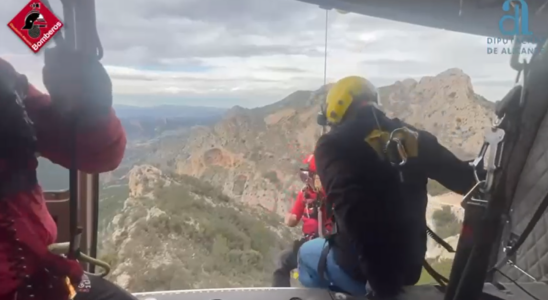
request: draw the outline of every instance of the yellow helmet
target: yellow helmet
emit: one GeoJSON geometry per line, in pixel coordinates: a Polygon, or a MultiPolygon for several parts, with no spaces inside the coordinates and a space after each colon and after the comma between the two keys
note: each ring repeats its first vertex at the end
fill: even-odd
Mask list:
{"type": "Polygon", "coordinates": [[[341,122],[351,104],[355,101],[365,101],[379,103],[379,95],[375,86],[365,78],[357,76],[349,76],[338,81],[330,90],[326,98],[325,106],[323,108],[323,113],[326,120],[330,125],[335,125],[341,122]]]}

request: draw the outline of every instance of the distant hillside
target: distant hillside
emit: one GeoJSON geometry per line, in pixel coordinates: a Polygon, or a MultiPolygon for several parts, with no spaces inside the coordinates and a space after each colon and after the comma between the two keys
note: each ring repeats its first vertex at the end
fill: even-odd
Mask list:
{"type": "MultiPolygon", "coordinates": [[[[158,167],[171,162],[161,158],[170,155],[160,155],[166,149],[166,145],[175,143],[175,148],[182,148],[188,132],[192,126],[215,124],[225,113],[227,109],[205,107],[183,106],[169,106],[141,107],[122,105],[113,105],[117,115],[119,117],[128,137],[128,147],[121,167],[115,172],[116,178],[122,177],[135,164],[146,162],[154,163],[154,159],[142,160],[151,154],[155,154],[159,162],[158,167]]],[[[54,164],[44,158],[39,158],[38,177],[42,187],[46,190],[63,190],[69,187],[69,170],[54,164]]],[[[103,182],[111,180],[113,174],[109,173],[102,176],[103,182]]]]}
{"type": "Polygon", "coordinates": [[[143,140],[147,140],[161,135],[167,132],[183,128],[188,128],[198,125],[208,125],[213,124],[219,120],[226,111],[226,109],[205,107],[183,106],[176,106],[172,105],[168,106],[140,107],[124,105],[113,105],[117,115],[121,120],[127,135],[130,140],[138,139],[143,140]]]}
{"type": "Polygon", "coordinates": [[[220,116],[227,110],[223,108],[204,107],[196,106],[187,106],[183,105],[179,106],[175,105],[166,105],[146,107],[131,106],[125,105],[114,104],[114,108],[118,117],[122,119],[131,119],[135,118],[140,119],[153,119],[176,118],[203,118],[220,116]]]}

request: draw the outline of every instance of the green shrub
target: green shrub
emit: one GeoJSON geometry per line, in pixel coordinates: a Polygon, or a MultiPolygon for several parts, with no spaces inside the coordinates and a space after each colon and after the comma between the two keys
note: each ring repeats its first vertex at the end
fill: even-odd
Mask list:
{"type": "Polygon", "coordinates": [[[165,213],[159,215],[143,214],[149,208],[139,206],[139,218],[135,220],[131,228],[131,236],[127,236],[127,232],[121,232],[128,237],[122,239],[134,250],[126,257],[121,257],[114,250],[100,254],[115,268],[119,263],[131,261],[130,266],[125,266],[124,270],[132,276],[128,287],[131,292],[194,288],[210,288],[269,285],[274,267],[274,259],[290,238],[288,231],[282,237],[270,230],[270,226],[277,228],[281,226],[281,218],[271,213],[252,210],[233,201],[218,189],[205,182],[192,177],[178,175],[177,180],[181,185],[172,185],[155,189],[155,200],[144,199],[142,204],[153,205],[165,213]],[[164,255],[175,259],[168,264],[158,266],[164,259],[164,255]],[[162,253],[164,245],[169,245],[169,253],[162,253]]]}
{"type": "Polygon", "coordinates": [[[280,181],[278,177],[276,172],[274,171],[269,171],[264,173],[263,172],[263,177],[269,180],[271,183],[276,184],[280,183],[280,181]]]}
{"type": "Polygon", "coordinates": [[[462,226],[462,222],[460,222],[456,216],[452,211],[450,206],[445,205],[440,209],[435,211],[432,216],[434,223],[435,227],[435,231],[441,238],[445,238],[459,234],[461,230],[462,226]]]}

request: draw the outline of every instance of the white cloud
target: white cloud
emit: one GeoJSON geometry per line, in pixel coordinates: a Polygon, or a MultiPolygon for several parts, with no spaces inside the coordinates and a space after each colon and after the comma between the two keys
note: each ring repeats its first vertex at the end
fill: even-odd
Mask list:
{"type": "MultiPolygon", "coordinates": [[[[259,106],[275,101],[296,90],[316,89],[323,84],[323,63],[325,12],[315,6],[292,0],[183,0],[131,1],[111,0],[98,2],[97,15],[99,31],[105,50],[104,63],[112,77],[117,101],[141,105],[160,104],[165,102],[186,104],[231,106],[237,104],[244,106],[259,106]]],[[[409,77],[417,78],[438,73],[453,67],[461,68],[471,76],[476,91],[492,100],[498,100],[510,89],[515,73],[509,66],[509,55],[488,55],[486,38],[411,25],[353,14],[340,14],[332,11],[329,16],[328,55],[327,73],[329,83],[347,75],[364,75],[378,85],[384,85],[409,77]]],[[[0,55],[11,62],[41,89],[41,56],[32,54],[7,26],[0,31],[0,55]]],[[[5,0],[0,16],[8,21],[22,6],[17,0],[5,0]]],[[[56,0],[51,0],[56,13],[62,12],[56,0]]]]}

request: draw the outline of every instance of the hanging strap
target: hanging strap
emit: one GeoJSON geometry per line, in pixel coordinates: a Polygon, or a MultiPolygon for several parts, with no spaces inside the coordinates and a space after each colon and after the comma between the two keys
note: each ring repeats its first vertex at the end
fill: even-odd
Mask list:
{"type": "Polygon", "coordinates": [[[329,280],[327,276],[327,261],[328,255],[332,247],[333,239],[333,235],[326,237],[326,241],[323,248],[321,254],[320,252],[320,256],[317,268],[318,274],[318,275],[323,283],[328,282],[329,284],[329,280]]]}
{"type": "Polygon", "coordinates": [[[428,236],[429,236],[435,241],[439,244],[450,253],[455,253],[455,251],[453,247],[439,236],[431,229],[427,226],[426,228],[426,232],[428,236]]]}

